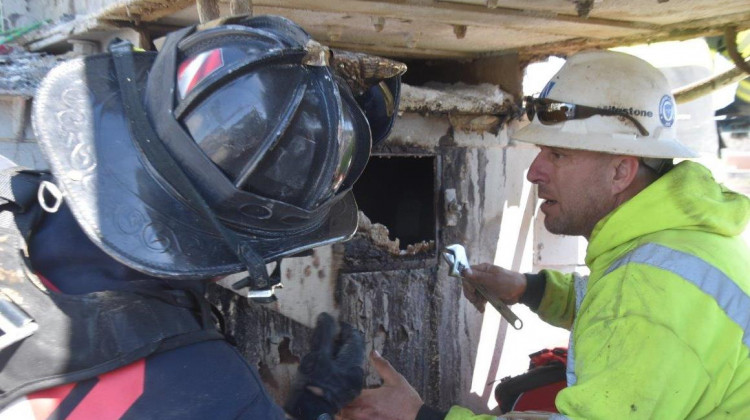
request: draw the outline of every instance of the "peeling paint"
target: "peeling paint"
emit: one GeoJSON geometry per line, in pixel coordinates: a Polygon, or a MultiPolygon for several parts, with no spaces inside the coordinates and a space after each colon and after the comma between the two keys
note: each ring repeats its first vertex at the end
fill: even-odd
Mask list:
{"type": "Polygon", "coordinates": [[[427,113],[485,115],[500,115],[513,114],[513,96],[504,92],[496,85],[485,83],[479,85],[431,83],[424,86],[416,86],[402,85],[401,96],[399,107],[400,111],[427,113]]]}
{"type": "Polygon", "coordinates": [[[449,115],[449,120],[452,126],[455,130],[459,130],[465,133],[475,132],[481,134],[488,132],[495,135],[499,132],[503,119],[494,115],[482,115],[478,116],[466,115],[449,115]]]}

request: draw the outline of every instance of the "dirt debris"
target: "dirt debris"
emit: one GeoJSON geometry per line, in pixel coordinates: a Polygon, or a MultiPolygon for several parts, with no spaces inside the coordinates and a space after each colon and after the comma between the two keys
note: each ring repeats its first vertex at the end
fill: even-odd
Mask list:
{"type": "Polygon", "coordinates": [[[0,55],[0,95],[7,95],[33,97],[39,84],[49,71],[59,63],[65,60],[63,57],[41,53],[29,52],[18,46],[11,45],[6,48],[6,53],[0,55]]]}
{"type": "Polygon", "coordinates": [[[389,231],[387,227],[379,223],[373,223],[362,211],[358,211],[358,227],[357,234],[368,236],[374,245],[382,249],[395,256],[412,255],[429,251],[435,249],[435,242],[432,240],[407,245],[406,249],[400,249],[400,238],[389,239],[389,231]]]}
{"type": "Polygon", "coordinates": [[[479,115],[504,115],[512,112],[512,95],[501,90],[498,86],[485,83],[477,85],[469,85],[462,83],[451,84],[435,83],[429,83],[423,86],[417,86],[402,85],[399,109],[403,111],[430,113],[441,113],[479,115]]]}

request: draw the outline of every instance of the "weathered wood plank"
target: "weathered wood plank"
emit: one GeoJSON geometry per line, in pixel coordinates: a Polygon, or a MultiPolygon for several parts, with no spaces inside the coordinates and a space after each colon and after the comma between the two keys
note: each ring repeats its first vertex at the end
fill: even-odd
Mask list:
{"type": "Polygon", "coordinates": [[[716,16],[709,19],[664,26],[660,31],[644,35],[620,37],[616,37],[606,40],[598,40],[587,38],[579,38],[539,45],[528,48],[519,49],[519,57],[522,62],[529,62],[545,58],[551,55],[558,55],[565,56],[582,50],[600,48],[608,48],[666,41],[674,41],[691,39],[699,37],[723,34],[725,26],[740,22],[739,30],[750,28],[750,12],[716,16]]]}
{"type": "Polygon", "coordinates": [[[236,16],[239,15],[253,15],[253,0],[230,0],[230,15],[236,16]]]}
{"type": "Polygon", "coordinates": [[[221,16],[219,7],[218,0],[196,0],[197,11],[200,23],[205,23],[212,20],[219,18],[221,16]]]}
{"type": "MultiPolygon", "coordinates": [[[[330,46],[392,57],[437,58],[473,58],[517,51],[522,61],[552,54],[566,54],[586,48],[602,48],[640,43],[700,36],[720,31],[726,25],[750,26],[750,4],[740,0],[722,0],[715,2],[700,0],[661,3],[650,0],[632,0],[625,2],[595,2],[588,18],[578,16],[572,3],[566,0],[546,0],[531,2],[516,0],[496,0],[488,7],[479,0],[466,0],[474,4],[417,0],[334,0],[323,2],[316,0],[254,0],[252,11],[256,14],[280,14],[298,22],[318,40],[330,46]]],[[[61,43],[69,36],[89,37],[93,32],[110,30],[114,21],[148,30],[144,23],[161,23],[175,25],[187,25],[199,21],[197,7],[193,1],[137,0],[110,2],[93,4],[90,14],[56,28],[40,30],[37,35],[47,40],[34,41],[32,48],[38,49],[61,43]]],[[[204,20],[217,15],[226,16],[234,13],[231,2],[219,2],[220,9],[204,16],[204,20]]]]}

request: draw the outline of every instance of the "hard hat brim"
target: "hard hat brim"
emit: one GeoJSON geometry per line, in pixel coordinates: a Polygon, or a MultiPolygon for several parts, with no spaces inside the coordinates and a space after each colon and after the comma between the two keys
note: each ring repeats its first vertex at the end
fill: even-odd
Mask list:
{"type": "MultiPolygon", "coordinates": [[[[104,54],[69,61],[52,70],[41,84],[35,99],[33,119],[38,141],[76,219],[91,240],[113,258],[130,267],[153,276],[176,279],[203,279],[239,272],[246,269],[201,213],[187,204],[151,166],[139,151],[129,127],[109,55],[104,54]]],[[[267,262],[315,247],[347,239],[355,233],[357,224],[357,206],[351,191],[342,194],[328,209],[328,213],[319,224],[302,231],[286,233],[273,232],[263,235],[235,230],[241,244],[248,244],[267,262]]],[[[152,54],[137,54],[136,63],[140,86],[144,86],[147,72],[153,59],[152,54]]]]}
{"type": "Polygon", "coordinates": [[[512,140],[543,146],[592,151],[614,154],[627,155],[650,158],[692,158],[699,157],[696,153],[680,143],[675,139],[661,139],[657,141],[644,138],[640,142],[632,136],[594,133],[581,133],[567,132],[562,130],[563,123],[552,125],[543,125],[535,120],[511,135],[512,140]]]}

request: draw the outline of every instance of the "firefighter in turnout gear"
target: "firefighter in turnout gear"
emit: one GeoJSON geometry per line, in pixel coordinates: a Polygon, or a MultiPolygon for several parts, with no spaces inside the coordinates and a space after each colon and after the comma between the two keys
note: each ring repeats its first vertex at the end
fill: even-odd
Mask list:
{"type": "Polygon", "coordinates": [[[292,22],[282,17],[262,16],[181,29],[168,36],[159,52],[135,52],[128,42],[115,42],[108,53],[71,60],[53,69],[43,81],[34,102],[33,121],[38,140],[50,164],[52,174],[11,167],[2,172],[0,316],[0,418],[25,419],[230,419],[330,418],[357,395],[362,386],[363,338],[360,332],[326,314],[319,316],[308,356],[303,357],[296,386],[283,411],[263,388],[257,371],[216,329],[214,314],[204,296],[207,282],[245,270],[248,276],[232,285],[269,300],[278,280],[267,274],[265,264],[318,246],[348,239],[357,227],[357,208],[351,189],[368,160],[372,144],[385,138],[394,122],[403,64],[392,74],[353,89],[332,69],[332,53],[292,22]]]}

